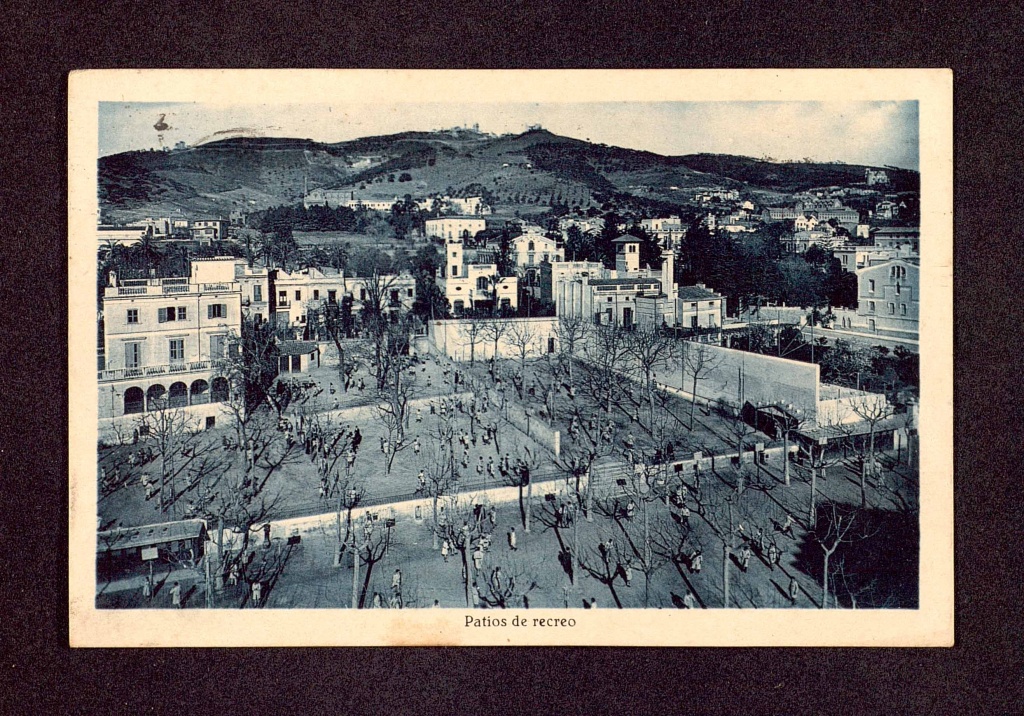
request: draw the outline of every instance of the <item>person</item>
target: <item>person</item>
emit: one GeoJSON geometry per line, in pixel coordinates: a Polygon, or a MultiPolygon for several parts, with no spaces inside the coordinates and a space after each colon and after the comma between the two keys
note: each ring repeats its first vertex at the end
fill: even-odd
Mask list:
{"type": "Polygon", "coordinates": [[[632,574],[633,574],[631,565],[628,561],[624,567],[624,574],[625,582],[627,587],[631,586],[632,574]]]}
{"type": "Polygon", "coordinates": [[[433,603],[432,608],[440,608],[440,604],[438,599],[435,599],[433,603]]]}
{"type": "Polygon", "coordinates": [[[633,434],[629,432],[624,442],[625,446],[628,450],[632,450],[634,448],[635,442],[633,434]]]}
{"type": "Polygon", "coordinates": [[[416,422],[418,423],[422,422],[422,409],[418,407],[416,410],[416,422]]]}
{"type": "Polygon", "coordinates": [[[383,603],[381,595],[379,592],[374,592],[372,600],[371,608],[375,609],[379,609],[383,607],[383,603]]]}
{"type": "Polygon", "coordinates": [[[497,514],[495,506],[491,504],[488,514],[489,520],[491,524],[492,528],[496,526],[497,520],[497,514]]]}
{"type": "Polygon", "coordinates": [[[443,558],[444,562],[448,563],[448,559],[450,550],[450,543],[446,538],[442,543],[441,550],[441,554],[443,558]]]}
{"type": "Polygon", "coordinates": [[[262,591],[262,587],[261,583],[257,580],[252,583],[252,600],[254,608],[258,608],[260,605],[262,591]]]}
{"type": "MultiPolygon", "coordinates": [[[[486,466],[488,476],[494,479],[495,475],[493,456],[488,458],[487,468],[486,466]]],[[[486,443],[490,441],[485,440],[486,443]]]]}
{"type": "Polygon", "coordinates": [[[765,538],[763,528],[758,527],[757,534],[757,542],[758,546],[759,554],[765,554],[766,550],[765,545],[765,538]]]}
{"type": "Polygon", "coordinates": [[[694,596],[691,591],[687,590],[686,594],[683,601],[686,608],[688,609],[692,609],[696,608],[696,601],[694,596]]]}
{"type": "Polygon", "coordinates": [[[510,528],[508,535],[508,542],[509,546],[512,551],[517,551],[517,537],[514,526],[510,528]]]}
{"type": "Polygon", "coordinates": [[[397,593],[391,595],[388,602],[389,608],[393,609],[397,609],[401,608],[399,596],[397,593]]]}
{"type": "Polygon", "coordinates": [[[592,597],[591,597],[590,601],[589,606],[590,609],[594,609],[598,608],[597,602],[596,598],[592,597]]]}
{"type": "Polygon", "coordinates": [[[479,607],[480,601],[480,596],[478,586],[476,581],[473,581],[471,591],[472,606],[475,608],[479,607]]]}
{"type": "Polygon", "coordinates": [[[395,572],[392,578],[392,588],[393,592],[397,595],[401,593],[402,581],[402,574],[400,568],[396,568],[395,572]]]}
{"type": "Polygon", "coordinates": [[[414,454],[418,456],[421,450],[421,446],[420,441],[417,435],[413,443],[414,454]]]}
{"type": "Polygon", "coordinates": [[[362,435],[359,428],[357,426],[353,432],[352,443],[352,449],[354,453],[357,452],[362,440],[362,435]]]}
{"type": "Polygon", "coordinates": [[[631,520],[635,517],[636,506],[634,500],[630,499],[627,505],[626,510],[626,515],[627,519],[631,520]]]}
{"type": "Polygon", "coordinates": [[[740,551],[741,568],[743,572],[747,572],[749,564],[751,553],[750,547],[745,545],[740,551]]]}
{"type": "Polygon", "coordinates": [[[774,571],[774,567],[779,563],[779,559],[780,555],[779,550],[776,544],[773,541],[769,546],[768,550],[769,564],[770,568],[774,571]]]}
{"type": "Polygon", "coordinates": [[[474,552],[472,556],[473,558],[474,568],[479,571],[481,569],[483,557],[483,553],[482,549],[478,546],[474,552]]]}
{"type": "Polygon", "coordinates": [[[152,595],[152,580],[150,576],[146,575],[144,579],[142,590],[143,592],[143,597],[149,599],[152,595]]]}
{"type": "Polygon", "coordinates": [[[684,503],[680,511],[680,516],[682,521],[684,525],[689,525],[689,518],[691,513],[689,508],[684,503]]]}
{"type": "Polygon", "coordinates": [[[170,591],[171,601],[172,605],[176,608],[182,608],[181,594],[182,590],[179,582],[175,581],[170,591]]]}
{"type": "Polygon", "coordinates": [[[231,564],[229,572],[229,577],[228,582],[231,587],[237,585],[239,578],[239,567],[237,562],[231,564]]]}
{"type": "Polygon", "coordinates": [[[789,599],[794,605],[799,594],[799,586],[795,578],[791,578],[789,585],[789,599]]]}
{"type": "Polygon", "coordinates": [[[483,457],[481,454],[478,458],[478,462],[475,467],[475,470],[478,475],[483,475],[484,469],[483,457]]]}
{"type": "Polygon", "coordinates": [[[380,449],[381,453],[386,455],[387,453],[386,447],[387,443],[385,436],[380,436],[380,449]]]}
{"type": "Polygon", "coordinates": [[[694,551],[690,559],[690,568],[692,573],[700,573],[702,564],[702,553],[699,551],[694,551]]]}
{"type": "Polygon", "coordinates": [[[791,537],[793,537],[793,527],[794,521],[793,516],[787,513],[785,522],[780,530],[783,534],[787,534],[791,537]]]}
{"type": "Polygon", "coordinates": [[[419,485],[417,492],[423,492],[426,488],[426,483],[425,474],[422,468],[417,475],[417,478],[419,485]]]}

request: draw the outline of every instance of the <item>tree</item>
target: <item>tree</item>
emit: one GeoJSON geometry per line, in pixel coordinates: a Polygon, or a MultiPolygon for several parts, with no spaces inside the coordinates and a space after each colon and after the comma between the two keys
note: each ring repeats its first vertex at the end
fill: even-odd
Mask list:
{"type": "Polygon", "coordinates": [[[692,432],[698,395],[698,388],[700,381],[707,379],[711,373],[715,371],[721,363],[721,356],[707,345],[702,343],[684,341],[681,348],[682,359],[680,363],[683,381],[688,371],[691,378],[691,402],[688,429],[692,432]]]}
{"type": "Polygon", "coordinates": [[[477,587],[477,576],[470,557],[471,551],[480,545],[481,538],[489,539],[494,527],[487,518],[483,506],[483,502],[477,498],[463,493],[458,493],[444,497],[445,517],[444,521],[435,525],[439,538],[448,542],[449,546],[459,553],[463,568],[463,582],[466,606],[472,606],[471,588],[477,587]]]}
{"type": "Polygon", "coordinates": [[[821,609],[827,608],[829,596],[829,561],[831,557],[850,532],[856,516],[855,512],[848,510],[841,510],[835,502],[828,502],[819,509],[816,514],[817,519],[813,522],[813,534],[823,553],[822,588],[821,609]]]}
{"type": "Polygon", "coordinates": [[[876,433],[880,424],[892,418],[894,414],[892,407],[883,395],[865,394],[850,399],[850,408],[857,417],[868,426],[869,433],[866,458],[861,470],[860,487],[862,508],[867,507],[866,479],[869,474],[873,477],[877,477],[877,469],[875,445],[876,433]]]}
{"type": "Polygon", "coordinates": [[[613,325],[596,325],[584,350],[584,356],[594,371],[588,373],[590,392],[609,418],[612,416],[613,400],[619,384],[618,372],[629,354],[625,332],[620,327],[613,325]]]}
{"type": "Polygon", "coordinates": [[[487,322],[471,319],[459,323],[459,334],[468,344],[470,348],[470,365],[475,364],[475,346],[485,340],[485,329],[491,322],[487,322]]]}
{"type": "Polygon", "coordinates": [[[555,328],[555,334],[559,351],[560,360],[564,362],[566,368],[570,397],[574,393],[575,387],[573,369],[577,354],[584,346],[589,333],[589,324],[582,315],[573,316],[563,315],[558,318],[555,328]]]}
{"type": "Polygon", "coordinates": [[[503,464],[500,468],[502,477],[506,484],[518,488],[518,499],[521,522],[526,533],[530,534],[533,512],[532,485],[534,473],[541,463],[541,455],[524,445],[520,449],[513,445],[511,452],[516,456],[508,471],[503,464]]]}
{"type": "Polygon", "coordinates": [[[654,416],[655,406],[655,373],[658,368],[663,366],[667,367],[678,356],[678,344],[675,339],[661,332],[660,327],[639,325],[626,333],[625,345],[627,354],[631,357],[631,366],[633,374],[640,377],[645,399],[648,405],[648,424],[646,428],[649,432],[653,431],[655,420],[654,416]]]}
{"type": "Polygon", "coordinates": [[[502,338],[509,334],[511,325],[510,321],[500,318],[495,318],[485,321],[480,321],[480,335],[481,339],[492,343],[492,354],[490,360],[490,373],[493,381],[496,379],[496,364],[500,353],[499,346],[502,338]]]}
{"type": "Polygon", "coordinates": [[[517,561],[511,558],[506,558],[490,569],[489,573],[478,575],[477,583],[480,599],[487,607],[504,609],[512,607],[525,606],[526,597],[528,593],[538,586],[535,580],[526,578],[526,569],[517,561]],[[483,588],[479,588],[482,582],[483,588]]]}
{"type": "Polygon", "coordinates": [[[244,399],[242,407],[245,412],[252,412],[266,402],[273,402],[274,391],[271,390],[275,383],[279,371],[278,362],[279,352],[273,331],[269,323],[262,322],[258,323],[248,316],[243,316],[240,333],[229,336],[229,350],[216,367],[228,380],[236,394],[244,399]]]}
{"type": "Polygon", "coordinates": [[[822,381],[830,383],[844,385],[857,385],[861,373],[869,369],[870,361],[867,353],[864,349],[856,348],[846,340],[837,339],[831,347],[823,351],[824,355],[819,359],[822,381]]]}
{"type": "Polygon", "coordinates": [[[534,351],[535,344],[541,336],[528,321],[513,321],[508,324],[507,341],[519,359],[520,373],[525,376],[525,364],[527,359],[534,351]]]}

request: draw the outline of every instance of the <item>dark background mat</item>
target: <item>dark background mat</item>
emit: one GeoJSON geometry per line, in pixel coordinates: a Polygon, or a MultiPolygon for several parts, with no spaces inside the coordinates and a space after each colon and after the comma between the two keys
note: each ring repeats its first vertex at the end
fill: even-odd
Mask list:
{"type": "Polygon", "coordinates": [[[719,9],[708,3],[418,4],[404,8],[379,4],[236,3],[215,9],[200,3],[105,3],[87,11],[38,2],[4,6],[0,49],[0,162],[0,229],[5,255],[0,284],[3,359],[0,418],[0,702],[5,713],[441,713],[456,710],[490,713],[842,713],[846,714],[1019,713],[1021,685],[1019,436],[1023,415],[1016,382],[1020,357],[1020,152],[1022,118],[1019,63],[1021,8],[1014,3],[821,2],[736,2],[719,9]],[[66,150],[67,73],[72,69],[112,67],[621,68],[634,67],[952,67],[955,71],[956,245],[956,647],[949,649],[770,649],[72,650],[67,647],[67,413],[66,150]]]}

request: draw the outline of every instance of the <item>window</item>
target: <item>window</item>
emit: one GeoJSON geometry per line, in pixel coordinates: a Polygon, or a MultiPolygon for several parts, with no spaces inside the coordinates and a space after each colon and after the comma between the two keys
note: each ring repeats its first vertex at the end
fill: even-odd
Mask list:
{"type": "Polygon", "coordinates": [[[905,304],[901,304],[901,315],[906,316],[907,314],[907,305],[905,304]]]}
{"type": "Polygon", "coordinates": [[[456,265],[452,265],[451,268],[451,275],[454,277],[458,276],[458,266],[456,265]]]}
{"type": "Polygon", "coordinates": [[[868,284],[868,290],[873,293],[875,290],[875,282],[873,279],[869,279],[868,284]]]}
{"type": "Polygon", "coordinates": [[[898,280],[895,285],[895,294],[900,296],[901,292],[901,285],[898,280]]]}
{"type": "Polygon", "coordinates": [[[888,310],[890,315],[894,315],[895,313],[895,304],[893,303],[889,303],[888,306],[888,310]]]}
{"type": "Polygon", "coordinates": [[[535,263],[535,254],[531,252],[532,253],[528,253],[527,263],[531,265],[535,263]]]}
{"type": "Polygon", "coordinates": [[[868,310],[873,313],[875,310],[875,302],[871,301],[869,302],[868,303],[868,310]]]}
{"type": "Polygon", "coordinates": [[[295,292],[295,298],[296,302],[301,301],[301,291],[297,290],[295,292]]]}
{"type": "Polygon", "coordinates": [[[530,241],[528,244],[528,251],[531,252],[535,251],[535,245],[534,241],[530,241]]]}
{"type": "Polygon", "coordinates": [[[291,358],[291,372],[301,372],[301,355],[292,355],[291,358]]]}
{"type": "Polygon", "coordinates": [[[187,311],[186,307],[177,307],[177,320],[182,321],[186,320],[187,316],[187,311]]]}
{"type": "Polygon", "coordinates": [[[287,302],[287,292],[285,291],[279,291],[279,301],[283,304],[287,302]]]}
{"type": "Polygon", "coordinates": [[[158,309],[158,319],[160,323],[171,321],[175,321],[176,315],[175,307],[167,307],[158,309]]]}
{"type": "Polygon", "coordinates": [[[337,298],[337,294],[336,290],[328,290],[328,301],[331,303],[336,303],[337,298]]]}
{"type": "Polygon", "coordinates": [[[408,288],[410,289],[407,289],[407,296],[409,297],[413,297],[414,294],[414,290],[412,288],[408,288]]]}
{"type": "Polygon", "coordinates": [[[169,363],[182,363],[184,360],[184,339],[171,339],[169,342],[169,363]]]}
{"type": "Polygon", "coordinates": [[[127,324],[138,324],[138,309],[127,309],[127,324]]]}
{"type": "Polygon", "coordinates": [[[226,304],[212,304],[208,306],[208,319],[222,318],[226,318],[226,304]]]}
{"type": "Polygon", "coordinates": [[[361,287],[360,292],[360,301],[365,301],[366,299],[366,289],[361,287]]]}
{"type": "Polygon", "coordinates": [[[488,279],[485,277],[479,277],[477,280],[477,284],[476,286],[478,290],[487,290],[488,286],[488,279]]]}
{"type": "Polygon", "coordinates": [[[391,306],[398,306],[400,301],[399,300],[399,290],[390,290],[390,302],[391,306]]]}
{"type": "Polygon", "coordinates": [[[254,302],[262,302],[262,286],[257,285],[253,287],[253,298],[254,302]]]}
{"type": "Polygon", "coordinates": [[[319,290],[314,290],[313,293],[313,300],[319,300],[319,290]]]}
{"type": "Polygon", "coordinates": [[[141,343],[125,343],[125,368],[132,369],[141,367],[141,343]]]}
{"type": "Polygon", "coordinates": [[[211,359],[218,359],[223,358],[225,354],[226,338],[224,335],[216,335],[210,337],[210,355],[211,359]]]}

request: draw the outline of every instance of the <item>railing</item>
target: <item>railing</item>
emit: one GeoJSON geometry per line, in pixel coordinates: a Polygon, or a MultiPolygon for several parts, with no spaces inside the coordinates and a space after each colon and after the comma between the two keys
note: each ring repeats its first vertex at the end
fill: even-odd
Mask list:
{"type": "Polygon", "coordinates": [[[201,285],[201,290],[205,292],[224,291],[231,291],[234,284],[225,282],[219,283],[205,283],[201,285]]]}
{"type": "Polygon", "coordinates": [[[162,290],[164,294],[179,293],[188,293],[190,289],[190,285],[184,284],[186,285],[163,285],[162,290]]]}
{"type": "Polygon", "coordinates": [[[119,286],[117,289],[117,295],[146,295],[148,292],[148,286],[130,287],[119,286]]]}
{"type": "Polygon", "coordinates": [[[111,369],[98,371],[98,382],[106,382],[131,379],[143,379],[156,376],[204,371],[208,371],[212,368],[213,362],[205,359],[205,361],[193,361],[171,364],[149,366],[134,368],[111,369]]]}

